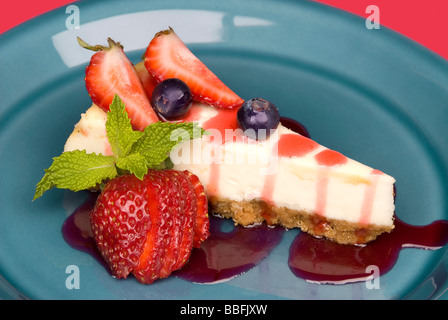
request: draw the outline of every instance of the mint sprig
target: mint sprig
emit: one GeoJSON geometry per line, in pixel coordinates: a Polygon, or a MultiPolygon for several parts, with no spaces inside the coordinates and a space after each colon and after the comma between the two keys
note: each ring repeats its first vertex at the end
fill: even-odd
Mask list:
{"type": "Polygon", "coordinates": [[[126,157],[130,152],[133,145],[135,143],[141,138],[144,133],[139,131],[134,131],[130,123],[130,119],[125,110],[125,106],[121,99],[116,94],[113,100],[109,107],[109,110],[107,114],[106,129],[107,135],[113,154],[118,158],[126,157]]]}
{"type": "Polygon", "coordinates": [[[133,130],[124,104],[117,94],[115,95],[107,115],[106,129],[113,156],[109,156],[93,153],[88,153],[84,150],[77,150],[65,152],[57,157],[53,158],[53,162],[49,168],[45,170],[45,175],[37,184],[33,200],[39,198],[48,190],[54,188],[66,189],[77,191],[94,188],[106,181],[122,174],[133,174],[141,180],[150,169],[160,169],[165,168],[166,164],[170,164],[169,154],[174,147],[181,143],[190,139],[198,138],[207,133],[197,123],[191,122],[187,123],[183,122],[178,123],[162,122],[154,123],[145,128],[143,132],[133,130]]]}

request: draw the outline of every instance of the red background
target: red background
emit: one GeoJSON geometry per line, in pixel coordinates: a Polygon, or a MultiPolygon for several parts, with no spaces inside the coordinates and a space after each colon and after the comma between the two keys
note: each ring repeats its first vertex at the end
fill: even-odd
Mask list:
{"type": "MultiPolygon", "coordinates": [[[[380,23],[418,42],[448,59],[448,24],[445,20],[448,15],[448,0],[429,0],[421,1],[399,0],[315,0],[356,14],[365,17],[371,15],[365,12],[368,5],[375,5],[379,7],[380,11],[380,23]]],[[[72,0],[3,0],[0,11],[0,34],[27,20],[56,8],[61,7],[73,2],[72,0]]]]}

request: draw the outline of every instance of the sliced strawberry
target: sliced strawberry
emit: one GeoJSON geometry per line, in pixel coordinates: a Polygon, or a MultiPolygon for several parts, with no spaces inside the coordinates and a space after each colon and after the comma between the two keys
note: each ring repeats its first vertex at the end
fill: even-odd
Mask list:
{"type": "Polygon", "coordinates": [[[195,233],[194,227],[197,215],[196,195],[190,181],[181,171],[170,170],[166,172],[172,176],[176,183],[181,196],[183,209],[182,214],[182,222],[180,242],[179,243],[176,250],[173,248],[172,252],[175,252],[176,261],[172,267],[172,271],[182,268],[188,260],[193,246],[193,241],[195,233]]]}
{"type": "Polygon", "coordinates": [[[200,247],[201,243],[207,239],[210,234],[209,229],[208,205],[208,201],[204,191],[204,188],[200,181],[198,177],[189,171],[186,170],[182,173],[185,174],[192,184],[194,191],[196,195],[197,209],[197,213],[196,220],[194,228],[195,232],[193,244],[193,247],[200,247]]]}
{"type": "Polygon", "coordinates": [[[97,51],[91,58],[90,63],[86,69],[85,81],[87,90],[93,102],[99,106],[105,111],[109,111],[109,106],[116,94],[118,94],[124,103],[134,129],[138,130],[142,130],[150,124],[159,121],[158,117],[151,106],[140,79],[134,67],[125,54],[122,46],[111,39],[108,39],[109,47],[97,46],[90,46],[78,37],[78,41],[82,47],[90,50],[97,51]]]}
{"type": "Polygon", "coordinates": [[[206,66],[193,54],[171,28],[157,33],[150,43],[145,53],[145,66],[150,74],[160,82],[169,78],[178,78],[184,81],[190,87],[194,99],[198,101],[208,103],[216,107],[233,108],[241,107],[243,100],[238,95],[231,90],[206,66]]]}
{"type": "Polygon", "coordinates": [[[133,273],[139,282],[150,284],[160,277],[160,273],[163,266],[163,260],[167,246],[166,239],[169,234],[171,212],[166,204],[167,204],[170,194],[167,190],[169,186],[165,178],[155,172],[151,171],[145,176],[145,181],[147,185],[148,204],[147,208],[151,223],[151,227],[147,234],[146,241],[144,245],[144,249],[139,259],[138,265],[134,268],[133,273]]]}
{"type": "Polygon", "coordinates": [[[127,175],[112,179],[106,184],[98,198],[95,206],[90,215],[90,220],[93,236],[99,249],[114,275],[118,278],[126,278],[131,272],[139,282],[149,284],[158,279],[167,277],[174,271],[183,267],[190,257],[194,242],[205,240],[203,227],[204,209],[203,199],[197,196],[200,188],[194,180],[194,174],[173,170],[150,170],[142,181],[132,175],[127,175]],[[195,239],[195,232],[199,229],[201,233],[199,239],[195,239]],[[199,225],[197,219],[199,211],[201,217],[199,225]]]}
{"type": "MultiPolygon", "coordinates": [[[[164,257],[162,261],[162,267],[159,274],[159,278],[164,278],[170,275],[174,268],[180,251],[183,250],[181,243],[183,232],[185,216],[193,213],[186,211],[184,194],[181,189],[181,186],[177,172],[173,170],[163,171],[156,172],[160,175],[162,175],[166,182],[168,187],[166,191],[166,199],[165,203],[169,212],[169,216],[171,217],[170,225],[168,227],[168,233],[164,238],[165,248],[164,257]]],[[[186,249],[189,255],[191,251],[191,245],[186,249]]]]}
{"type": "Polygon", "coordinates": [[[90,223],[93,235],[98,248],[107,264],[108,264],[113,275],[119,278],[126,278],[129,274],[137,265],[143,250],[151,223],[149,215],[146,213],[147,199],[147,188],[145,183],[134,176],[130,175],[116,178],[107,183],[102,192],[98,198],[94,208],[90,214],[90,223]]]}
{"type": "Polygon", "coordinates": [[[144,61],[142,61],[135,65],[135,69],[140,78],[141,81],[149,101],[151,100],[152,93],[155,87],[158,83],[155,78],[151,75],[149,73],[146,68],[144,64],[144,61]]]}

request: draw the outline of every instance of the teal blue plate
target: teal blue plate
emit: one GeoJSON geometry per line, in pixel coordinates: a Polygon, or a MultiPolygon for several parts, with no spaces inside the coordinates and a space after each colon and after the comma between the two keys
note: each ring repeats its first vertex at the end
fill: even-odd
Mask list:
{"type": "Polygon", "coordinates": [[[138,284],[133,278],[116,280],[89,254],[73,249],[63,239],[61,228],[66,218],[83,202],[85,194],[53,189],[32,203],[35,186],[54,157],[61,153],[64,143],[80,115],[91,104],[82,79],[90,54],[76,44],[77,34],[89,43],[104,43],[108,36],[122,43],[132,61],[137,62],[154,34],[170,25],[195,53],[227,84],[245,99],[260,96],[272,101],[279,107],[282,115],[295,118],[306,126],[315,140],[394,176],[397,180],[397,215],[402,221],[416,225],[427,225],[435,220],[448,219],[448,126],[448,61],[387,28],[367,29],[364,19],[326,6],[306,1],[142,1],[78,1],[80,27],[74,29],[73,11],[62,8],[32,20],[2,35],[0,39],[1,74],[0,93],[0,162],[2,170],[0,184],[0,297],[7,299],[419,299],[447,299],[448,246],[435,250],[403,249],[394,268],[382,276],[380,288],[371,288],[362,282],[343,285],[317,285],[295,277],[287,266],[288,250],[298,230],[287,231],[280,244],[259,265],[232,280],[210,285],[197,284],[174,277],[146,286],[138,284]],[[70,275],[69,265],[78,267],[80,286],[72,289],[65,284],[70,275]]]}

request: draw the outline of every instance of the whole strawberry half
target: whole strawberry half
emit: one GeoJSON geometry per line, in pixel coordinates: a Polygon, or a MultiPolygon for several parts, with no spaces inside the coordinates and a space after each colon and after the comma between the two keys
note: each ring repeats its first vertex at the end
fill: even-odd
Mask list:
{"type": "Polygon", "coordinates": [[[78,41],[82,47],[94,51],[99,51],[92,56],[89,64],[86,69],[85,82],[87,90],[93,102],[107,112],[115,94],[119,95],[125,105],[126,110],[131,119],[131,123],[135,129],[141,131],[150,124],[159,121],[158,117],[152,108],[140,78],[133,65],[125,54],[121,45],[108,38],[108,47],[98,45],[94,46],[89,45],[79,38],[78,41]]]}
{"type": "Polygon", "coordinates": [[[194,55],[172,29],[158,32],[151,41],[146,50],[144,64],[150,74],[159,82],[169,78],[178,78],[185,82],[191,90],[193,97],[196,101],[207,103],[216,107],[231,108],[237,108],[241,106],[244,100],[223,83],[209,68],[194,55]]]}
{"type": "Polygon", "coordinates": [[[150,170],[142,181],[133,175],[126,175],[115,178],[107,183],[98,198],[95,206],[90,215],[90,222],[94,239],[103,257],[109,266],[114,276],[118,278],[125,278],[132,273],[140,283],[149,284],[160,278],[164,278],[184,266],[188,259],[194,246],[198,246],[209,236],[208,223],[208,211],[202,195],[204,191],[202,185],[196,181],[196,176],[187,171],[165,170],[150,170]]]}

